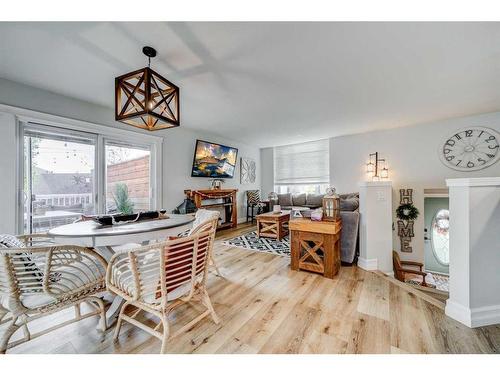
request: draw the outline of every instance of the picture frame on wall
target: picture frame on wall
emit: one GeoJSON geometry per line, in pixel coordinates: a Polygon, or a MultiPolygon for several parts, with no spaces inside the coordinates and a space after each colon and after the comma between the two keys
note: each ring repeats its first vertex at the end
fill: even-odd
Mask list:
{"type": "Polygon", "coordinates": [[[240,162],[240,183],[245,185],[246,184],[250,184],[255,183],[256,177],[256,163],[254,159],[249,158],[245,157],[241,157],[240,162]]]}

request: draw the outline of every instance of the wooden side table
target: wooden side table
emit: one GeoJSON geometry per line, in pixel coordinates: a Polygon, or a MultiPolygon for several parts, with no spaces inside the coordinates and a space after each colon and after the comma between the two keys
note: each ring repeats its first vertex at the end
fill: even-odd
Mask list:
{"type": "Polygon", "coordinates": [[[285,210],[278,213],[267,213],[261,214],[256,216],[257,224],[257,233],[258,237],[267,237],[276,239],[280,241],[283,237],[289,233],[288,229],[284,228],[284,224],[290,220],[290,211],[285,210]]]}
{"type": "Polygon", "coordinates": [[[341,263],[340,256],[340,237],[342,224],[340,220],[334,222],[318,221],[313,221],[307,218],[295,218],[289,221],[289,228],[291,232],[291,270],[304,270],[319,273],[328,278],[333,278],[339,271],[341,263]]]}

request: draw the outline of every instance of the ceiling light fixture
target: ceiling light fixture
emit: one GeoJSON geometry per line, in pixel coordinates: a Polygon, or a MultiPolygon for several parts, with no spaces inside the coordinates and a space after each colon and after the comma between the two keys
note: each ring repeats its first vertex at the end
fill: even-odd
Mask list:
{"type": "Polygon", "coordinates": [[[150,67],[151,58],[155,57],[157,53],[153,47],[145,46],[142,51],[148,58],[148,66],[144,68],[123,75],[115,78],[115,120],[150,131],[180,126],[179,87],[178,87],[154,71],[150,67]]]}

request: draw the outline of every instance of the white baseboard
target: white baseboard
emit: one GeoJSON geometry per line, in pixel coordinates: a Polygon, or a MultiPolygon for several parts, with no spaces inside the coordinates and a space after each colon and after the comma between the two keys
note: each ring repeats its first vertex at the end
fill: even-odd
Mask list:
{"type": "Polygon", "coordinates": [[[471,309],[467,307],[448,299],[446,303],[445,311],[446,315],[454,319],[471,328],[473,328],[495,324],[500,324],[500,305],[487,306],[478,308],[471,309]]]}
{"type": "Polygon", "coordinates": [[[479,308],[472,308],[472,327],[478,327],[495,324],[500,324],[500,305],[495,305],[491,306],[487,306],[479,308]]]}
{"type": "Polygon", "coordinates": [[[458,321],[466,326],[470,327],[472,326],[471,315],[471,310],[464,306],[449,299],[446,302],[445,310],[445,314],[451,318],[458,321]]]}
{"type": "Polygon", "coordinates": [[[378,261],[376,258],[372,259],[367,259],[360,257],[359,257],[357,263],[359,267],[365,270],[371,271],[373,270],[377,270],[378,268],[378,261]]]}

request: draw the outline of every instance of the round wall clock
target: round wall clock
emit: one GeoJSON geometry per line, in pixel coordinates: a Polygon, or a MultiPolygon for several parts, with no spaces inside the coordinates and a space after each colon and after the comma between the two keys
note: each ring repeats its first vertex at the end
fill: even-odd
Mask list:
{"type": "Polygon", "coordinates": [[[456,170],[465,171],[474,171],[489,167],[497,161],[500,157],[499,147],[500,141],[500,134],[496,131],[492,129],[481,127],[469,127],[455,132],[449,136],[439,150],[440,157],[443,163],[448,167],[456,170]]]}

